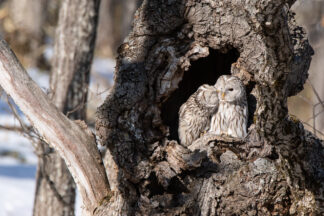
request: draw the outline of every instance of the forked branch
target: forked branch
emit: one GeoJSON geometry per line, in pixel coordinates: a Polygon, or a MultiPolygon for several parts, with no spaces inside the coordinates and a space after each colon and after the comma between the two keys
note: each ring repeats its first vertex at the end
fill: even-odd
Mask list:
{"type": "Polygon", "coordinates": [[[88,213],[93,212],[96,207],[109,195],[109,185],[103,164],[93,136],[88,133],[83,127],[70,120],[60,112],[56,108],[47,97],[45,94],[29,76],[7,44],[3,39],[0,39],[0,86],[11,96],[14,101],[20,108],[40,134],[48,143],[56,149],[65,161],[74,179],[77,184],[85,206],[88,213]]]}

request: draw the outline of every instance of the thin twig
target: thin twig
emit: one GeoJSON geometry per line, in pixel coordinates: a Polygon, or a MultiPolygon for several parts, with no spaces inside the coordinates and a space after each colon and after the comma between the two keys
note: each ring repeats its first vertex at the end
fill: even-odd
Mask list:
{"type": "Polygon", "coordinates": [[[314,130],[316,130],[316,133],[317,131],[320,135],[324,136],[324,132],[323,134],[322,132],[318,130],[313,128],[313,126],[306,122],[301,121],[302,123],[308,126],[314,130]]]}
{"type": "Polygon", "coordinates": [[[24,123],[22,119],[20,117],[16,109],[12,103],[11,104],[10,99],[8,95],[7,94],[6,100],[12,112],[12,113],[17,120],[18,120],[21,127],[24,131],[28,131],[27,128],[27,127],[24,123]]]}
{"type": "Polygon", "coordinates": [[[313,113],[313,131],[316,136],[316,118],[315,114],[316,110],[316,106],[313,106],[313,110],[312,108],[313,112],[312,115],[313,113]]]}
{"type": "Polygon", "coordinates": [[[80,110],[85,107],[87,103],[86,100],[86,96],[88,95],[83,94],[82,97],[82,102],[81,102],[75,107],[71,110],[66,113],[66,116],[69,117],[69,115],[75,112],[80,110]]]}
{"type": "Polygon", "coordinates": [[[308,104],[312,106],[312,117],[308,118],[305,123],[304,121],[303,123],[311,127],[312,128],[315,135],[318,133],[322,134],[323,136],[323,133],[316,129],[316,119],[324,110],[320,110],[317,114],[316,112],[316,108],[319,104],[320,105],[324,108],[324,103],[319,94],[316,90],[314,86],[310,80],[308,79],[307,78],[307,82],[310,86],[316,97],[318,101],[319,102],[315,104],[310,101],[302,96],[297,96],[306,102],[308,104]],[[306,122],[312,119],[313,121],[313,126],[312,126],[306,122]]]}
{"type": "Polygon", "coordinates": [[[20,132],[21,133],[25,131],[20,127],[12,126],[8,126],[0,125],[0,130],[6,130],[16,132],[20,132]]]}
{"type": "Polygon", "coordinates": [[[323,107],[324,109],[324,103],[321,99],[318,93],[312,84],[309,79],[307,81],[310,85],[315,95],[320,103],[323,107]]]}
{"type": "MultiPolygon", "coordinates": [[[[323,113],[324,111],[324,109],[322,109],[322,110],[315,114],[315,118],[316,117],[323,113]]],[[[305,122],[309,122],[309,121],[314,119],[313,115],[312,117],[308,118],[305,122]]]]}
{"type": "Polygon", "coordinates": [[[18,121],[20,125],[20,130],[16,130],[16,132],[20,132],[20,134],[29,140],[31,140],[30,141],[36,151],[38,145],[37,145],[39,141],[41,141],[45,142],[43,138],[35,131],[33,127],[29,126],[26,125],[19,115],[17,110],[14,105],[10,102],[10,99],[8,95],[7,94],[6,100],[12,113],[14,116],[18,121]]]}
{"type": "Polygon", "coordinates": [[[297,95],[297,97],[301,99],[308,104],[313,106],[314,105],[310,100],[305,97],[301,95],[297,95]]]}

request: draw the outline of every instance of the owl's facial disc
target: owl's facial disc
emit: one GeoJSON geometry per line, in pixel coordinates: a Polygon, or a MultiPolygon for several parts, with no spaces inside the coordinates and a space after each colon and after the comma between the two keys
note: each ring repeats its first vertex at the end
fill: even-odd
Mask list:
{"type": "Polygon", "coordinates": [[[231,82],[227,84],[226,83],[224,90],[221,95],[221,100],[224,101],[229,102],[233,102],[241,100],[244,96],[244,92],[242,90],[243,86],[242,86],[236,82],[231,82]]]}
{"type": "Polygon", "coordinates": [[[220,76],[215,85],[214,85],[218,92],[218,97],[220,101],[227,102],[235,102],[244,99],[245,95],[244,85],[243,84],[240,79],[234,76],[227,75],[224,75],[220,76]]]}

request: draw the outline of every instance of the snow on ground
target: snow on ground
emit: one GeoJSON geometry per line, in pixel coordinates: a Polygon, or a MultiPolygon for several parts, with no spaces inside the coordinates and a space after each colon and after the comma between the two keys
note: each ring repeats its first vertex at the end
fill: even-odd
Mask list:
{"type": "MultiPolygon", "coordinates": [[[[14,132],[0,130],[0,193],[1,191],[0,200],[0,216],[5,216],[32,215],[32,210],[33,198],[35,183],[35,176],[37,159],[33,152],[33,149],[28,139],[14,132]]],[[[10,126],[19,125],[17,120],[16,120],[6,112],[2,111],[0,114],[0,125],[10,126]]]]}
{"type": "MultiPolygon", "coordinates": [[[[0,212],[0,216],[31,216],[34,198],[35,180],[37,158],[34,153],[32,145],[27,138],[15,132],[0,130],[0,212]]],[[[108,59],[95,59],[93,65],[89,94],[89,112],[94,113],[96,107],[101,104],[109,92],[108,90],[112,83],[115,61],[108,59]]],[[[15,120],[10,111],[4,97],[0,98],[0,125],[5,126],[19,126],[18,120],[15,120]]],[[[32,68],[27,70],[31,76],[45,92],[47,91],[49,80],[48,74],[39,72],[37,69],[32,68]]],[[[81,215],[81,201],[79,196],[77,196],[76,207],[76,215],[81,215]]],[[[23,120],[28,124],[20,111],[19,110],[19,115],[21,115],[23,120]]]]}
{"type": "Polygon", "coordinates": [[[0,164],[0,189],[1,193],[0,200],[0,216],[27,216],[32,215],[33,197],[35,185],[35,177],[36,165],[25,165],[19,164],[13,165],[6,165],[0,164]]]}

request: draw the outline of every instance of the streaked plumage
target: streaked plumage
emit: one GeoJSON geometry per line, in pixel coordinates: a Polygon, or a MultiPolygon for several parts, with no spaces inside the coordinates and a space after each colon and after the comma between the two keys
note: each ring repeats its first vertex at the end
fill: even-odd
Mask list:
{"type": "Polygon", "coordinates": [[[189,145],[200,136],[200,134],[208,130],[210,123],[210,119],[212,115],[216,110],[218,106],[218,98],[217,93],[215,87],[205,84],[200,86],[196,92],[190,96],[188,100],[180,107],[179,114],[179,125],[178,132],[181,144],[187,146],[189,145]]]}
{"type": "Polygon", "coordinates": [[[223,75],[216,81],[215,88],[217,89],[219,100],[219,105],[216,113],[212,116],[209,131],[214,133],[218,135],[225,135],[237,138],[244,138],[247,134],[248,109],[245,89],[244,85],[240,79],[234,76],[227,75],[223,75]]]}

